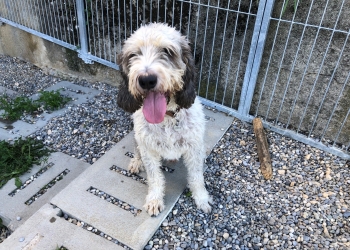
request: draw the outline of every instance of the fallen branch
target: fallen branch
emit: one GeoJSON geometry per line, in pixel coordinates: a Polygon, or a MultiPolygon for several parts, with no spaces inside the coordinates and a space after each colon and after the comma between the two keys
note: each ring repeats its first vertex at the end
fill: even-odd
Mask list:
{"type": "Polygon", "coordinates": [[[260,118],[257,118],[253,119],[253,125],[257,146],[259,159],[260,163],[260,167],[263,177],[268,180],[272,178],[272,168],[270,156],[268,148],[267,138],[264,131],[261,119],[260,118]]]}

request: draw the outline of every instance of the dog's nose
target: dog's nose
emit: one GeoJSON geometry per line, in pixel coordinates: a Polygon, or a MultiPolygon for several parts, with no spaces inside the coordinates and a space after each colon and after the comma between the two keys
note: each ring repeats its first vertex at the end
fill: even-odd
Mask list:
{"type": "Polygon", "coordinates": [[[139,83],[142,88],[148,90],[152,89],[156,86],[157,82],[157,77],[154,75],[148,75],[146,76],[140,76],[139,79],[139,83]]]}

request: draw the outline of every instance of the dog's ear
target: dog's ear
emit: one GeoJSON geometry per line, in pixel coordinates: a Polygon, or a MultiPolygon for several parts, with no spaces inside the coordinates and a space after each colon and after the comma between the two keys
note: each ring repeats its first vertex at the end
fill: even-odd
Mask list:
{"type": "Polygon", "coordinates": [[[188,42],[184,37],[182,44],[181,43],[182,55],[182,59],[186,66],[186,68],[184,74],[182,78],[183,82],[183,86],[182,90],[178,91],[175,96],[176,103],[181,107],[179,108],[184,108],[186,109],[190,107],[194,102],[196,97],[195,82],[196,74],[196,70],[190,46],[189,46],[188,42]]]}
{"type": "Polygon", "coordinates": [[[117,103],[119,107],[128,112],[133,113],[142,107],[142,99],[140,98],[135,98],[130,92],[128,88],[128,78],[123,69],[124,65],[123,64],[123,60],[121,55],[119,55],[118,59],[118,63],[120,67],[120,70],[123,78],[123,82],[119,85],[117,97],[117,103]]]}

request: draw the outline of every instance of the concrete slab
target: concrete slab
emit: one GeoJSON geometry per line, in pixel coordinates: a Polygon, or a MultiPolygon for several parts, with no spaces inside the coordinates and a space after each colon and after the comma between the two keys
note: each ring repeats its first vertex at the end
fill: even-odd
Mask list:
{"type": "MultiPolygon", "coordinates": [[[[51,113],[45,113],[41,114],[41,118],[32,124],[19,120],[12,123],[5,123],[4,121],[0,121],[0,140],[4,140],[15,139],[21,137],[25,137],[33,133],[37,130],[45,126],[50,119],[57,116],[64,114],[68,110],[69,106],[74,105],[81,104],[92,98],[101,92],[98,90],[80,86],[66,81],[62,81],[44,90],[47,91],[58,90],[62,93],[72,98],[72,101],[63,108],[59,110],[55,111],[51,113]],[[12,129],[3,129],[10,126],[12,129]]],[[[39,98],[39,93],[30,97],[34,100],[39,98]]]]}
{"type": "Polygon", "coordinates": [[[33,181],[28,184],[25,188],[21,189],[12,196],[8,195],[18,188],[14,185],[14,179],[9,181],[0,191],[0,217],[4,218],[4,224],[13,231],[22,224],[39,209],[77,177],[81,173],[91,166],[89,164],[59,152],[55,153],[52,153],[48,159],[48,163],[41,166],[34,166],[31,171],[20,177],[23,184],[34,175],[42,168],[48,164],[52,165],[48,169],[33,181]],[[25,204],[30,198],[38,192],[42,193],[41,189],[65,170],[68,172],[62,179],[57,182],[43,194],[38,197],[29,205],[25,204]],[[17,220],[18,215],[21,219],[17,220]]]}
{"type": "Polygon", "coordinates": [[[31,249],[40,250],[55,249],[62,246],[70,250],[93,249],[116,250],[123,249],[122,247],[114,243],[69,222],[57,216],[60,210],[58,208],[54,209],[51,205],[46,204],[20,227],[7,238],[4,242],[0,244],[0,250],[16,250],[25,249],[29,250],[31,249]]]}
{"type": "Polygon", "coordinates": [[[0,95],[6,94],[9,95],[17,96],[18,94],[18,92],[11,90],[2,86],[0,86],[0,95]]]}
{"type": "MultiPolygon", "coordinates": [[[[165,172],[166,181],[165,202],[165,209],[158,217],[150,217],[142,207],[147,193],[147,186],[140,182],[110,169],[114,165],[125,170],[130,160],[129,153],[133,151],[133,132],[118,143],[86,171],[84,172],[67,187],[52,199],[51,203],[56,205],[66,213],[95,227],[133,249],[142,249],[160,225],[164,219],[171,210],[186,186],[186,170],[181,161],[176,164],[169,166],[176,170],[172,172],[165,172]],[[90,188],[97,189],[102,192],[117,198],[127,205],[141,210],[136,216],[131,212],[113,204],[89,192],[90,188]]],[[[205,110],[207,118],[206,148],[208,154],[224,133],[231,124],[234,119],[221,113],[216,113],[209,110],[205,110]]],[[[141,173],[141,176],[146,177],[145,173],[141,173]]]]}

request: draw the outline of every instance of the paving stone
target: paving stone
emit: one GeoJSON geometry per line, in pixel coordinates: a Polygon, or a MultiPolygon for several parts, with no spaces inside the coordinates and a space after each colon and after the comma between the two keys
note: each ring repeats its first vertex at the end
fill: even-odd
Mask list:
{"type": "Polygon", "coordinates": [[[70,250],[79,249],[101,249],[105,250],[112,249],[118,250],[123,248],[116,244],[71,223],[56,215],[61,211],[58,208],[54,209],[50,204],[46,204],[41,208],[21,226],[8,237],[4,242],[0,244],[0,250],[19,249],[31,249],[40,250],[55,249],[62,246],[70,250]]]}
{"type": "MultiPolygon", "coordinates": [[[[0,140],[15,139],[21,137],[25,137],[35,132],[40,128],[44,127],[51,118],[64,114],[67,110],[69,105],[65,105],[67,106],[51,113],[45,113],[41,114],[42,119],[38,119],[35,124],[32,124],[19,120],[12,123],[6,123],[0,120],[0,140]],[[11,130],[4,129],[4,127],[10,126],[11,124],[11,130]]],[[[66,81],[62,81],[44,90],[46,91],[61,90],[61,93],[67,95],[73,99],[70,103],[75,105],[83,103],[92,98],[101,92],[98,90],[80,86],[66,81]]],[[[39,93],[30,97],[34,100],[39,98],[39,93]]]]}
{"type": "MultiPolygon", "coordinates": [[[[170,211],[176,202],[186,186],[186,169],[180,161],[175,164],[169,165],[175,171],[171,172],[164,172],[166,180],[165,203],[165,209],[161,214],[156,217],[150,217],[146,211],[142,207],[144,203],[147,192],[147,185],[109,169],[115,165],[120,168],[126,169],[130,160],[127,152],[133,152],[133,133],[131,133],[118,143],[86,171],[84,172],[67,187],[51,200],[51,203],[57,206],[66,213],[98,229],[116,239],[122,243],[134,249],[142,249],[170,211]],[[92,188],[91,187],[114,197],[129,205],[141,210],[139,214],[135,215],[87,191],[92,188]]],[[[233,118],[220,113],[215,113],[209,110],[205,110],[208,120],[207,125],[206,142],[207,152],[208,154],[232,122],[233,118]]],[[[143,171],[140,175],[146,177],[143,171]]]]}
{"type": "Polygon", "coordinates": [[[19,94],[15,91],[14,91],[2,86],[0,86],[0,95],[3,95],[4,94],[17,96],[19,94]]]}
{"type": "Polygon", "coordinates": [[[49,202],[51,198],[64,188],[80,174],[91,165],[59,152],[51,154],[47,161],[48,163],[40,166],[34,166],[31,171],[21,176],[20,178],[23,184],[32,176],[45,166],[50,163],[54,164],[49,169],[38,177],[38,178],[22,189],[13,196],[8,195],[17,188],[14,183],[14,179],[10,180],[7,184],[0,189],[0,215],[4,220],[5,225],[12,230],[14,230],[22,224],[41,207],[45,204],[49,202]],[[67,168],[70,172],[66,175],[46,192],[35,201],[28,206],[24,203],[67,168]],[[17,220],[17,216],[22,219],[17,220]]]}

